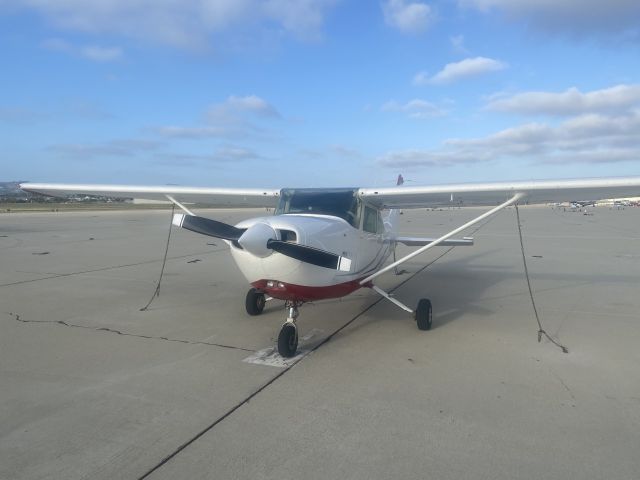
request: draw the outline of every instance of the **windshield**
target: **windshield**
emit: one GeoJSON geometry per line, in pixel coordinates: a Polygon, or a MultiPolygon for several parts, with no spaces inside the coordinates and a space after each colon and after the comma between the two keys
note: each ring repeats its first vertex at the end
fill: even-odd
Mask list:
{"type": "Polygon", "coordinates": [[[336,216],[345,220],[354,227],[358,228],[358,201],[356,189],[282,189],[281,194],[280,201],[275,214],[315,214],[336,216]]]}

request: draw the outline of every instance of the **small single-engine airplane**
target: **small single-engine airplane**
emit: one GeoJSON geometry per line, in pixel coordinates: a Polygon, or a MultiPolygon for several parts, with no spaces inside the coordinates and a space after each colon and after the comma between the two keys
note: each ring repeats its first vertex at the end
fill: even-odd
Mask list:
{"type": "Polygon", "coordinates": [[[504,183],[480,183],[415,187],[302,189],[295,188],[273,189],[200,188],[171,186],[143,186],[25,183],[21,185],[22,190],[53,196],[80,195],[97,195],[115,198],[137,198],[170,201],[185,212],[174,215],[172,224],[198,233],[222,239],[228,244],[234,260],[252,287],[246,295],[246,309],[249,315],[260,315],[268,298],[284,300],[288,316],[278,335],[278,351],[284,357],[295,356],[298,340],[296,322],[299,307],[306,302],[345,296],[362,287],[369,287],[405,311],[413,314],[420,330],[430,330],[432,323],[432,305],[428,299],[420,299],[414,311],[375,285],[372,280],[436,245],[465,246],[474,244],[472,238],[452,239],[455,235],[513,204],[523,201],[531,203],[557,202],[572,198],[610,198],[640,195],[640,177],[626,177],[547,181],[528,181],[504,183]],[[490,205],[494,207],[467,223],[438,238],[421,238],[401,236],[396,232],[399,209],[461,204],[470,205],[490,205]],[[244,220],[235,226],[195,215],[183,204],[199,202],[220,207],[262,207],[275,208],[275,215],[244,220]],[[395,248],[398,243],[421,247],[400,259],[395,259],[395,248]],[[392,254],[395,260],[390,264],[383,266],[392,254]]]}

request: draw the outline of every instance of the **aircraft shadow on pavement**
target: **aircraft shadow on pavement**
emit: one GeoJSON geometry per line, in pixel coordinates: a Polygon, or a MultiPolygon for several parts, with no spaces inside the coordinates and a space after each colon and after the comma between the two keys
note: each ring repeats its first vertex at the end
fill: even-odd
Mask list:
{"type": "MultiPolygon", "coordinates": [[[[478,316],[488,316],[496,314],[495,310],[487,307],[483,302],[521,296],[529,303],[528,293],[525,276],[521,262],[516,260],[509,266],[488,263],[484,264],[475,263],[481,258],[495,254],[498,250],[455,259],[443,260],[419,273],[394,291],[394,297],[414,309],[420,298],[429,298],[433,305],[433,329],[441,328],[467,314],[478,316]],[[501,295],[488,294],[491,289],[501,283],[518,283],[521,287],[515,291],[511,290],[501,295]]],[[[593,274],[569,272],[543,272],[535,271],[530,277],[535,294],[566,289],[571,289],[596,283],[610,284],[633,285],[638,279],[631,275],[593,274]]],[[[349,334],[374,322],[412,320],[412,316],[383,299],[366,313],[365,319],[349,330],[349,334]]],[[[413,272],[420,268],[420,264],[408,263],[406,268],[413,272]]],[[[402,275],[397,278],[404,280],[402,275]]]]}

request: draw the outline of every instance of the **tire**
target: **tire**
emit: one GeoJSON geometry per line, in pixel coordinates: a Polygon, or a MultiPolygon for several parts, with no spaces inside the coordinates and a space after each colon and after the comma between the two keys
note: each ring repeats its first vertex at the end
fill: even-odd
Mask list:
{"type": "Polygon", "coordinates": [[[246,296],[245,304],[246,310],[249,315],[255,316],[261,314],[264,309],[266,302],[265,295],[254,288],[251,288],[248,292],[246,296]]]}
{"type": "Polygon", "coordinates": [[[432,306],[430,300],[426,299],[421,299],[418,304],[415,315],[416,320],[418,328],[423,331],[430,330],[432,326],[432,306]]]}
{"type": "Polygon", "coordinates": [[[278,339],[278,351],[281,356],[287,358],[293,357],[296,354],[298,341],[297,329],[294,325],[288,324],[284,324],[279,334],[278,339]]]}

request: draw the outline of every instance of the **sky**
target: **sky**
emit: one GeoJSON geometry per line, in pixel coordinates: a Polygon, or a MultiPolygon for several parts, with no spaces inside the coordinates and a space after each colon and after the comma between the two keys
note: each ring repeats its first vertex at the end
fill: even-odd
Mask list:
{"type": "Polygon", "coordinates": [[[381,0],[0,0],[0,180],[231,187],[393,186],[399,172],[410,185],[630,175],[640,175],[640,3],[636,0],[381,0]]]}

